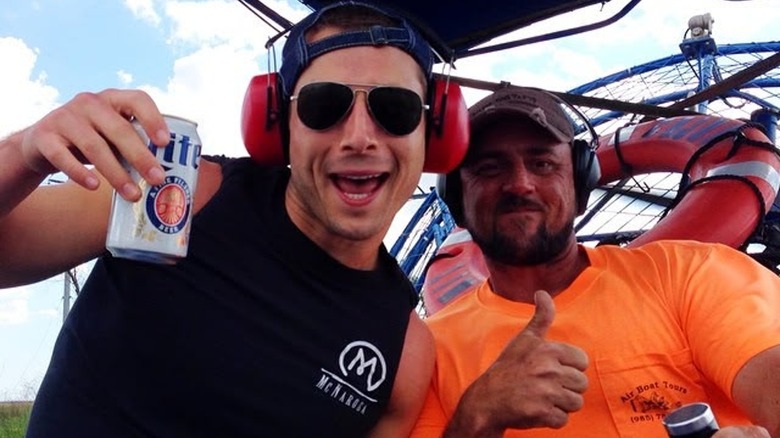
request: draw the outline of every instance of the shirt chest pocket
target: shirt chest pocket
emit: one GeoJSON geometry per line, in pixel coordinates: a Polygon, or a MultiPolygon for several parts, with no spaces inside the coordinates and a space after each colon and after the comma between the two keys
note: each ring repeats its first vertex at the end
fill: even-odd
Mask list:
{"type": "Polygon", "coordinates": [[[693,363],[690,351],[686,349],[672,354],[647,354],[616,359],[604,358],[595,360],[596,370],[610,414],[622,437],[666,437],[661,420],[671,411],[687,403],[706,401],[707,396],[703,387],[702,377],[693,363]]]}

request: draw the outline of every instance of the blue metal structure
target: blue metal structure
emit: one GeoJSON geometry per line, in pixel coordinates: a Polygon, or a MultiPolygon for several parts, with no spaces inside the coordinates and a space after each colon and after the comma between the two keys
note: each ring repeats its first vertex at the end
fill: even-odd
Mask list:
{"type": "Polygon", "coordinates": [[[455,223],[446,204],[442,200],[434,189],[426,195],[424,200],[406,226],[392,247],[390,252],[399,262],[400,267],[408,275],[416,289],[420,291],[425,278],[425,272],[428,262],[447,236],[455,227],[455,223]]]}
{"type": "MultiPolygon", "coordinates": [[[[679,101],[693,93],[698,92],[710,85],[709,77],[716,81],[722,80],[725,75],[732,74],[739,69],[744,69],[749,63],[737,61],[744,56],[749,62],[754,62],[762,56],[780,53],[780,40],[772,42],[728,44],[717,46],[715,52],[702,53],[697,60],[698,69],[689,68],[679,72],[678,67],[686,65],[690,58],[682,53],[637,65],[571,89],[567,93],[579,95],[599,95],[599,90],[609,89],[633,78],[643,78],[655,73],[654,79],[658,84],[671,85],[667,90],[651,93],[650,97],[640,102],[659,106],[679,101]],[[725,68],[727,72],[718,72],[718,66],[725,68]],[[698,74],[702,67],[708,74],[698,74]]],[[[755,78],[727,91],[721,98],[725,99],[732,97],[753,103],[757,107],[776,112],[780,111],[780,101],[776,92],[753,94],[752,90],[780,90],[780,73],[775,71],[762,77],[755,78]]],[[[620,111],[607,111],[589,118],[592,124],[598,126],[606,122],[624,117],[627,113],[620,111]]],[[[712,105],[704,103],[698,107],[699,112],[707,112],[712,105]]],[[[586,115],[594,112],[586,110],[586,115]]]]}

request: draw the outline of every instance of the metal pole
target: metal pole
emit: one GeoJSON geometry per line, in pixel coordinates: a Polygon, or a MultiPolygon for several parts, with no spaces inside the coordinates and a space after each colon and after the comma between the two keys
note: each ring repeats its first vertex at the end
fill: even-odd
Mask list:
{"type": "Polygon", "coordinates": [[[769,109],[762,108],[751,112],[751,121],[755,122],[764,127],[768,138],[775,145],[778,120],[780,113],[769,109]]]}
{"type": "Polygon", "coordinates": [[[63,325],[69,312],[70,304],[70,284],[71,280],[68,272],[66,271],[64,274],[64,283],[63,306],[63,312],[62,319],[63,325]]]}

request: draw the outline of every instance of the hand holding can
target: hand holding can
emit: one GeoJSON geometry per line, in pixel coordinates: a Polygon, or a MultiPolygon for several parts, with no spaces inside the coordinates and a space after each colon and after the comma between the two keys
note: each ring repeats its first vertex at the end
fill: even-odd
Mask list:
{"type": "Polygon", "coordinates": [[[157,184],[163,180],[164,172],[159,163],[149,152],[141,138],[134,133],[139,125],[151,136],[156,144],[164,145],[168,143],[169,131],[155,103],[145,91],[109,89],[95,93],[82,91],[60,107],[53,110],[32,125],[8,137],[9,142],[19,154],[14,173],[5,171],[4,175],[27,179],[26,186],[10,185],[17,189],[3,196],[3,201],[17,203],[39,183],[48,175],[62,172],[68,180],[89,190],[96,190],[105,183],[118,190],[124,198],[133,201],[140,197],[140,190],[120,161],[125,160],[131,167],[138,169],[147,181],[157,184]],[[131,115],[136,122],[135,126],[127,121],[131,115]],[[18,188],[22,188],[27,193],[20,193],[18,188]]]}
{"type": "Polygon", "coordinates": [[[166,147],[159,147],[152,143],[138,123],[134,122],[136,130],[165,170],[165,178],[161,184],[150,186],[134,168],[124,163],[132,178],[141,188],[142,196],[137,202],[129,202],[114,192],[108,229],[106,246],[113,256],[164,264],[173,264],[187,255],[191,222],[193,197],[195,193],[200,156],[202,147],[196,128],[196,123],[179,117],[164,116],[170,132],[170,141],[166,147]]]}

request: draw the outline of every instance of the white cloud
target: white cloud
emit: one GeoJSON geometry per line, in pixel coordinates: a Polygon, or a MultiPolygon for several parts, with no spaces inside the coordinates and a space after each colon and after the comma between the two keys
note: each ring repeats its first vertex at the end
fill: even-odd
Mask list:
{"type": "MultiPolygon", "coordinates": [[[[276,32],[248,11],[239,2],[224,0],[211,0],[203,2],[183,1],[170,1],[165,5],[166,17],[172,21],[169,42],[187,53],[175,61],[172,75],[164,88],[147,85],[138,86],[153,97],[161,111],[191,119],[199,123],[198,129],[206,154],[224,154],[230,156],[246,156],[240,134],[240,119],[243,97],[252,76],[268,72],[265,43],[276,32]]],[[[266,2],[270,7],[293,21],[301,18],[306,14],[304,9],[293,9],[285,2],[266,2]]]]}
{"type": "Polygon", "coordinates": [[[62,317],[62,312],[60,309],[50,308],[48,309],[44,309],[34,312],[34,315],[39,316],[40,316],[45,319],[58,318],[62,317]]]}
{"type": "Polygon", "coordinates": [[[161,19],[154,8],[154,0],[125,0],[125,6],[138,18],[154,26],[161,24],[161,19]]]}
{"type": "Polygon", "coordinates": [[[117,77],[120,82],[124,85],[126,86],[132,83],[134,79],[132,74],[127,72],[123,70],[119,70],[117,73],[117,77]]]}
{"type": "Polygon", "coordinates": [[[162,112],[181,116],[199,122],[198,131],[206,154],[224,154],[230,156],[245,156],[246,152],[241,141],[239,125],[241,108],[246,87],[252,76],[259,73],[255,56],[251,51],[233,48],[227,45],[222,45],[211,48],[204,48],[175,62],[173,75],[164,90],[148,86],[140,87],[151,95],[162,112]]]}
{"type": "Polygon", "coordinates": [[[30,311],[28,306],[30,291],[28,287],[21,287],[2,290],[0,294],[0,326],[5,325],[18,325],[28,322],[30,315],[30,311]]]}
{"type": "Polygon", "coordinates": [[[39,73],[37,77],[32,77],[38,54],[37,50],[30,48],[20,39],[10,37],[0,38],[0,57],[3,61],[3,66],[0,70],[0,95],[4,99],[4,104],[0,106],[0,137],[3,137],[34,122],[51,110],[57,105],[58,91],[47,84],[45,72],[39,73]]]}
{"type": "MultiPolygon", "coordinates": [[[[210,0],[208,1],[170,1],[166,3],[165,10],[167,16],[171,21],[171,41],[175,43],[181,43],[205,46],[211,46],[221,44],[228,44],[235,47],[247,46],[262,47],[269,38],[277,33],[253,14],[248,11],[246,7],[234,0],[210,0]]],[[[295,21],[303,17],[309,9],[302,8],[292,9],[286,1],[264,1],[269,7],[287,19],[295,21]]]]}
{"type": "Polygon", "coordinates": [[[636,19],[644,22],[643,26],[647,35],[669,35],[674,42],[679,42],[683,35],[690,17],[710,12],[715,22],[713,29],[713,35],[716,41],[743,42],[748,42],[755,39],[762,39],[769,34],[775,34],[775,24],[777,20],[777,0],[755,0],[738,2],[734,1],[693,1],[655,0],[658,4],[647,2],[645,15],[636,19]]]}
{"type": "MultiPolygon", "coordinates": [[[[766,12],[777,9],[776,0],[754,0],[743,2],[700,0],[649,0],[640,3],[628,15],[603,28],[559,39],[517,47],[496,53],[464,58],[458,61],[455,75],[492,81],[504,80],[516,84],[529,85],[559,91],[564,91],[629,67],[678,53],[690,17],[708,12],[712,14],[715,21],[713,33],[716,43],[721,44],[776,40],[773,23],[777,15],[766,12]]],[[[610,2],[603,5],[592,6],[539,23],[498,38],[483,45],[488,46],[599,22],[611,17],[623,7],[625,3],[610,2]]],[[[475,94],[485,94],[466,92],[467,99],[475,94]]]]}

